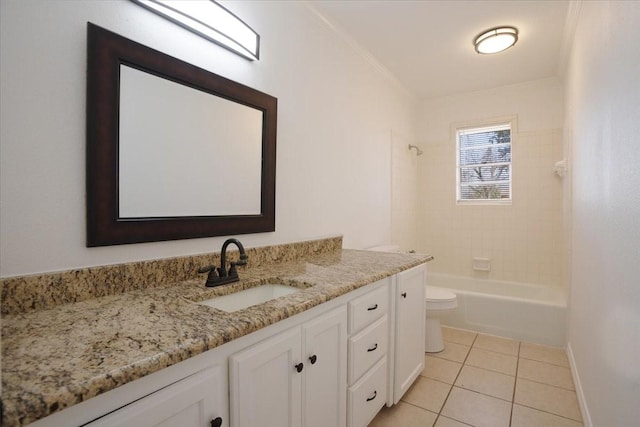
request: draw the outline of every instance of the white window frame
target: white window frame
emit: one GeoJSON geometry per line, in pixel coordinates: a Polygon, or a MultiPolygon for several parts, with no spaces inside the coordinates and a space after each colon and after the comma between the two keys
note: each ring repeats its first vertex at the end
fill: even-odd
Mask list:
{"type": "Polygon", "coordinates": [[[508,118],[504,118],[470,124],[471,123],[460,124],[452,126],[453,136],[455,140],[455,144],[456,166],[455,170],[456,178],[456,203],[459,205],[508,205],[512,204],[513,198],[513,190],[514,142],[516,130],[516,121],[513,116],[508,118]],[[494,199],[461,199],[460,167],[460,145],[459,136],[461,132],[467,132],[472,131],[485,132],[494,129],[503,129],[509,127],[510,133],[511,161],[508,162],[510,169],[509,192],[510,198],[494,199]]]}

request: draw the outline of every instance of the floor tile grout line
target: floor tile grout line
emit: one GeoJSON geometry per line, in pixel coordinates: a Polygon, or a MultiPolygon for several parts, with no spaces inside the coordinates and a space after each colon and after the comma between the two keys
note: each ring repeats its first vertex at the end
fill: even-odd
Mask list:
{"type": "MultiPolygon", "coordinates": [[[[475,346],[475,343],[473,347],[482,350],[489,351],[495,353],[497,353],[514,357],[518,357],[517,356],[513,354],[508,352],[500,351],[494,349],[484,348],[479,346],[475,346]]],[[[518,344],[518,349],[516,353],[517,354],[519,354],[520,342],[520,341],[509,338],[504,338],[505,340],[509,340],[518,344]]],[[[497,337],[500,338],[502,337],[497,337]]]]}
{"type": "MultiPolygon", "coordinates": [[[[472,347],[473,350],[474,348],[480,350],[505,356],[514,357],[519,357],[516,355],[495,351],[494,350],[486,349],[479,347],[472,347]]],[[[519,349],[518,352],[519,354],[519,349]]]]}
{"type": "Polygon", "coordinates": [[[465,342],[450,341],[445,339],[443,339],[443,341],[452,343],[462,345],[469,347],[471,347],[480,333],[478,332],[461,329],[450,327],[443,325],[440,327],[454,330],[461,331],[474,335],[474,337],[470,344],[469,344],[465,342]]]}
{"type": "MultiPolygon", "coordinates": [[[[430,356],[444,361],[456,363],[460,367],[451,383],[419,374],[422,377],[449,386],[446,396],[437,412],[401,399],[403,403],[431,414],[436,414],[432,427],[436,425],[441,418],[454,420],[465,426],[472,426],[472,424],[443,415],[443,411],[455,387],[482,396],[499,400],[510,403],[509,427],[513,425],[513,417],[516,404],[523,408],[576,423],[584,427],[584,420],[578,419],[535,407],[528,404],[514,402],[519,379],[543,386],[548,386],[560,391],[564,391],[577,394],[576,390],[524,377],[519,376],[520,364],[524,361],[529,361],[555,368],[570,369],[565,366],[551,362],[523,356],[523,350],[528,343],[512,340],[518,342],[516,356],[508,353],[477,347],[478,339],[484,334],[473,332],[473,338],[469,344],[443,340],[447,343],[465,346],[467,350],[461,363],[454,359],[437,356],[442,353],[424,353],[430,356]],[[456,384],[465,366],[471,367],[489,372],[505,375],[514,379],[511,401],[462,386],[456,384]],[[474,348],[491,353],[514,357],[516,358],[515,374],[511,375],[483,367],[467,364],[472,349],[474,348]]],[[[569,376],[573,383],[573,375],[569,376]]]]}
{"type": "Polygon", "coordinates": [[[463,390],[464,390],[472,392],[488,397],[510,403],[513,403],[513,401],[492,395],[476,390],[475,390],[458,385],[454,385],[454,386],[463,390]]]}
{"type": "Polygon", "coordinates": [[[550,365],[557,367],[561,367],[570,370],[570,367],[547,361],[537,360],[539,359],[533,359],[529,357],[519,356],[519,358],[540,363],[542,363],[550,365]]]}
{"type": "MultiPolygon", "coordinates": [[[[439,359],[451,361],[457,363],[462,363],[462,362],[448,358],[441,356],[438,355],[441,353],[429,353],[431,356],[439,359]]],[[[468,346],[464,346],[469,348],[469,351],[467,351],[467,356],[470,350],[472,348],[468,346]]],[[[451,344],[451,342],[447,342],[450,344],[451,344]]],[[[466,360],[466,355],[465,358],[466,360]]]]}
{"type": "Polygon", "coordinates": [[[515,397],[518,378],[518,373],[520,360],[520,356],[521,342],[519,342],[518,345],[517,356],[516,365],[516,369],[513,388],[511,403],[511,410],[509,420],[509,427],[511,427],[511,426],[513,422],[513,413],[515,401],[515,397]]]}
{"type": "MultiPolygon", "coordinates": [[[[513,414],[513,409],[515,404],[515,395],[518,379],[521,379],[571,392],[576,392],[573,390],[524,378],[518,376],[520,359],[531,360],[539,363],[543,363],[558,367],[562,366],[547,362],[528,358],[520,356],[522,342],[518,340],[518,349],[516,355],[498,352],[492,350],[475,347],[476,342],[480,334],[478,333],[475,337],[462,363],[459,371],[454,380],[451,388],[438,414],[437,422],[453,388],[456,387],[485,396],[494,398],[509,402],[509,400],[504,399],[481,392],[456,385],[456,382],[460,375],[464,366],[470,366],[479,369],[483,369],[487,371],[509,376],[514,378],[514,383],[511,404],[511,411],[509,421],[509,425],[511,426],[513,414]],[[476,348],[493,353],[511,356],[516,358],[516,368],[515,375],[510,375],[494,370],[467,364],[467,360],[473,348],[476,348]]],[[[518,404],[526,407],[577,422],[582,422],[571,418],[524,405],[518,404]]],[[[456,363],[460,363],[450,359],[440,358],[441,359],[451,361],[456,363]]],[[[442,381],[438,381],[447,385],[448,383],[442,381]]]]}
{"type": "MultiPolygon", "coordinates": [[[[516,373],[514,377],[514,381],[513,396],[511,402],[510,426],[512,422],[514,404],[516,404],[515,399],[515,395],[518,379],[529,381],[538,384],[543,385],[570,392],[577,392],[573,390],[558,386],[541,382],[518,376],[518,374],[520,359],[530,360],[541,363],[557,367],[561,367],[563,366],[520,356],[520,351],[522,342],[519,342],[517,359],[516,364],[516,373]]],[[[579,420],[555,413],[529,406],[521,403],[516,403],[519,405],[534,410],[576,422],[583,423],[583,421],[579,420]]],[[[473,365],[467,365],[466,360],[468,358],[468,354],[460,371],[461,372],[465,365],[509,376],[512,376],[502,372],[496,371],[482,367],[478,367],[473,365]]],[[[464,387],[458,386],[457,387],[486,396],[508,401],[491,395],[474,390],[468,389],[464,387]]],[[[454,380],[454,387],[456,387],[454,380]]],[[[492,352],[491,350],[485,350],[492,352]]]]}
{"type": "MultiPolygon", "coordinates": [[[[498,373],[504,375],[515,377],[515,375],[506,374],[505,372],[498,371],[484,367],[478,366],[471,364],[465,364],[466,366],[475,367],[473,368],[483,369],[494,373],[498,373]]],[[[517,361],[516,363],[516,368],[517,366],[517,361]]],[[[517,371],[516,372],[517,374],[517,371]]]]}
{"type": "MultiPolygon", "coordinates": [[[[473,424],[469,424],[466,422],[461,421],[452,417],[448,417],[443,415],[443,417],[448,419],[456,421],[456,422],[464,425],[465,426],[474,427],[474,425],[473,424]]],[[[438,415],[438,417],[434,423],[433,425],[435,426],[435,425],[440,418],[440,415],[438,415]]]]}
{"type": "MultiPolygon", "coordinates": [[[[457,387],[464,390],[488,397],[504,401],[510,403],[509,427],[511,424],[511,419],[514,405],[513,398],[515,394],[515,385],[517,373],[521,341],[517,341],[518,345],[517,355],[515,357],[511,354],[503,353],[477,347],[475,347],[476,341],[481,334],[477,333],[467,353],[454,380],[450,390],[442,405],[435,422],[437,423],[438,419],[442,416],[442,411],[454,387],[457,387]],[[511,401],[474,390],[460,386],[456,386],[456,383],[461,373],[465,366],[470,366],[479,369],[483,369],[487,371],[505,375],[514,378],[514,389],[511,401]],[[509,356],[516,358],[516,370],[515,375],[509,375],[502,372],[496,371],[482,367],[478,367],[473,365],[468,365],[467,361],[473,348],[509,356]]],[[[448,359],[441,358],[441,359],[459,363],[448,359]]]]}
{"type": "MultiPolygon", "coordinates": [[[[484,367],[470,364],[466,364],[463,366],[465,366],[476,369],[482,371],[486,371],[491,373],[513,378],[517,377],[516,376],[516,375],[509,374],[484,367]]],[[[516,367],[517,369],[517,364],[516,367]]]]}
{"type": "Polygon", "coordinates": [[[564,387],[546,383],[544,382],[534,380],[524,377],[515,377],[517,378],[535,383],[552,387],[562,390],[571,392],[576,393],[576,389],[569,389],[564,387]]]}
{"type": "MultiPolygon", "coordinates": [[[[576,422],[580,423],[584,425],[584,421],[572,418],[545,410],[526,405],[527,404],[520,403],[516,403],[520,406],[540,412],[558,417],[576,422]]],[[[515,402],[514,405],[516,404],[515,402]]]]}
{"type": "Polygon", "coordinates": [[[478,338],[478,334],[476,334],[472,341],[466,356],[464,358],[456,376],[453,380],[453,383],[451,383],[451,388],[449,389],[449,393],[447,393],[447,396],[442,403],[442,407],[441,405],[440,410],[438,413],[438,418],[436,418],[436,422],[438,422],[438,419],[442,413],[442,411],[447,403],[447,400],[449,400],[449,396],[451,396],[451,393],[456,385],[456,381],[458,381],[458,378],[462,372],[462,370],[467,362],[470,353],[473,346],[478,338]]]}
{"type": "Polygon", "coordinates": [[[416,408],[429,412],[433,414],[438,415],[437,413],[433,411],[426,408],[420,406],[402,399],[399,401],[405,404],[410,405],[416,408]]]}
{"type": "MultiPolygon", "coordinates": [[[[511,408],[513,408],[513,402],[509,402],[509,401],[504,399],[498,398],[494,396],[488,395],[484,393],[473,390],[468,389],[454,385],[452,388],[456,387],[469,392],[472,393],[483,396],[502,401],[503,402],[511,403],[511,408]]],[[[446,416],[456,421],[466,424],[466,423],[450,416],[446,416]]],[[[441,415],[442,409],[438,415],[438,417],[441,415]]],[[[443,409],[444,407],[444,402],[443,404],[443,409]]],[[[508,422],[511,423],[511,421],[508,422]]],[[[448,400],[448,395],[447,398],[448,400]]],[[[445,402],[446,404],[446,399],[445,402]]],[[[534,409],[536,408],[531,408],[534,409]]]]}
{"type": "Polygon", "coordinates": [[[433,378],[421,375],[419,375],[423,378],[434,381],[439,382],[439,383],[451,386],[455,385],[452,383],[448,383],[448,382],[433,378]]]}
{"type": "MultiPolygon", "coordinates": [[[[499,397],[476,390],[471,389],[463,386],[450,383],[440,380],[433,378],[420,375],[423,378],[443,384],[448,386],[455,387],[469,391],[489,397],[507,402],[512,402],[512,400],[507,399],[499,397]]],[[[494,371],[486,370],[490,372],[496,373],[514,378],[514,384],[515,382],[515,377],[513,376],[494,371]]],[[[472,365],[461,365],[461,371],[464,366],[468,366],[483,370],[487,369],[476,367],[472,365]]],[[[409,403],[408,401],[404,403],[409,403]]]]}
{"type": "MultiPolygon", "coordinates": [[[[561,418],[583,424],[583,420],[578,420],[562,415],[547,411],[520,403],[517,404],[520,406],[525,407],[532,410],[544,413],[561,418]]],[[[440,417],[441,416],[445,417],[441,413],[442,409],[437,413],[433,411],[402,399],[401,400],[403,403],[414,407],[431,413],[436,415],[435,425],[440,417]]],[[[465,389],[472,392],[490,397],[494,397],[473,390],[465,389]]],[[[510,426],[513,413],[513,407],[516,403],[512,401],[512,407],[510,417],[510,426]]],[[[454,418],[450,418],[458,422],[467,425],[471,425],[469,424],[454,418]]],[[[504,401],[504,399],[499,399],[504,401]]],[[[443,405],[444,408],[444,402],[443,405]]]]}
{"type": "Polygon", "coordinates": [[[458,372],[451,385],[451,387],[441,406],[434,424],[435,425],[442,414],[442,410],[443,410],[448,400],[457,380],[465,365],[468,357],[475,342],[479,334],[476,333],[467,353],[462,363],[458,372]]]}

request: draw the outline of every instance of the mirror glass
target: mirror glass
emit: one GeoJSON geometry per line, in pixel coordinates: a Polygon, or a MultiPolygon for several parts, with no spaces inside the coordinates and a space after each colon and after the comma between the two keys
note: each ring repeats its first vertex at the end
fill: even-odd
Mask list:
{"type": "Polygon", "coordinates": [[[262,111],[183,85],[122,64],[120,70],[119,176],[119,217],[124,218],[218,215],[244,215],[260,213],[262,127],[262,111]]]}
{"type": "Polygon", "coordinates": [[[275,231],[275,194],[277,99],[271,96],[132,41],[88,22],[87,114],[87,247],[275,231]]]}

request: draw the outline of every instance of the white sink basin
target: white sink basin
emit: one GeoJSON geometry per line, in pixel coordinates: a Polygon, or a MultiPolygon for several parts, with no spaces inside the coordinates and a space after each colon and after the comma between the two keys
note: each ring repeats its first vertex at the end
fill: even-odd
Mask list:
{"type": "Polygon", "coordinates": [[[227,295],[217,297],[207,300],[199,302],[199,304],[210,306],[228,312],[233,312],[245,308],[300,291],[302,289],[278,284],[265,284],[227,295]]]}

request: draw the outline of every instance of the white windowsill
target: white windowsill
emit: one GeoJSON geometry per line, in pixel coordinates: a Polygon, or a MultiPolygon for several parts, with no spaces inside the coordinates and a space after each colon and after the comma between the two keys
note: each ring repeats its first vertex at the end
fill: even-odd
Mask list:
{"type": "Polygon", "coordinates": [[[457,200],[456,203],[458,205],[512,205],[512,199],[497,199],[493,200],[483,199],[479,199],[475,200],[457,200]]]}

